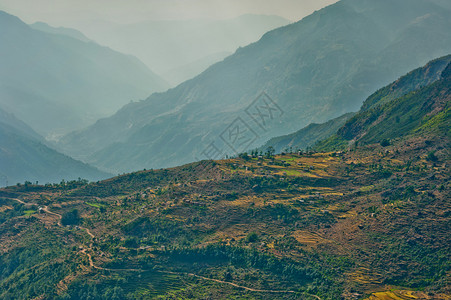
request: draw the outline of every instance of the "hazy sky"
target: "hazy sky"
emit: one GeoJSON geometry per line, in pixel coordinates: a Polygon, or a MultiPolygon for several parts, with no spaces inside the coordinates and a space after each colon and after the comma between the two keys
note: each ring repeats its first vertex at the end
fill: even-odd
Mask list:
{"type": "Polygon", "coordinates": [[[338,0],[0,0],[0,10],[4,10],[19,17],[27,23],[32,23],[38,21],[43,21],[55,26],[70,26],[77,27],[81,22],[97,20],[118,23],[130,23],[153,19],[182,19],[205,18],[230,18],[249,13],[256,14],[272,14],[281,16],[293,21],[296,21],[313,12],[338,0]]]}

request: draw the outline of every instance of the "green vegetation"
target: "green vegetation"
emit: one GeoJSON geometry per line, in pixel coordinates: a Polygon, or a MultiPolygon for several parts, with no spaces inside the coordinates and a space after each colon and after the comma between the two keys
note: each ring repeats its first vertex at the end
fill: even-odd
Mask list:
{"type": "Polygon", "coordinates": [[[380,144],[382,147],[386,147],[390,145],[390,141],[387,139],[383,139],[380,143],[380,144]]]}
{"type": "Polygon", "coordinates": [[[86,204],[92,207],[95,207],[101,209],[106,207],[106,205],[98,203],[94,203],[86,202],[86,204]]]}
{"type": "Polygon", "coordinates": [[[316,143],[324,140],[335,134],[338,129],[350,118],[355,114],[353,113],[348,113],[336,118],[321,124],[311,124],[304,128],[294,133],[279,137],[273,138],[260,148],[264,150],[270,146],[274,147],[276,153],[297,151],[306,149],[315,145],[316,143]]]}
{"type": "Polygon", "coordinates": [[[34,210],[26,210],[25,212],[24,210],[24,214],[27,216],[30,216],[35,213],[37,212],[34,210]]]}
{"type": "Polygon", "coordinates": [[[257,233],[256,232],[252,232],[247,235],[246,240],[250,243],[252,243],[257,242],[259,237],[257,233]]]}
{"type": "Polygon", "coordinates": [[[447,198],[450,186],[446,179],[446,168],[440,167],[448,159],[442,147],[447,141],[439,136],[428,135],[420,138],[414,136],[393,140],[387,148],[377,144],[364,145],[345,153],[324,153],[288,154],[267,158],[255,159],[249,156],[217,162],[205,161],[170,169],[143,171],[124,175],[97,183],[73,182],[42,186],[14,186],[0,191],[0,233],[5,239],[0,243],[5,250],[0,256],[0,263],[5,266],[0,276],[1,297],[5,299],[43,297],[49,299],[107,299],[233,298],[264,299],[314,299],[313,295],[326,299],[337,299],[352,292],[363,296],[369,291],[377,291],[389,285],[408,290],[422,289],[437,296],[446,291],[451,249],[447,245],[449,217],[447,198]],[[49,211],[25,217],[30,205],[47,205],[49,211]]]}

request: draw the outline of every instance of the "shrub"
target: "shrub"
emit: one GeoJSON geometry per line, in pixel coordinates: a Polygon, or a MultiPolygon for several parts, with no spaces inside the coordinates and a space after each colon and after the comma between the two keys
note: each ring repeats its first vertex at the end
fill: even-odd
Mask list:
{"type": "Polygon", "coordinates": [[[258,235],[256,232],[250,232],[247,236],[246,238],[247,242],[253,243],[254,242],[258,241],[259,236],[258,235]]]}
{"type": "Polygon", "coordinates": [[[429,152],[427,156],[427,160],[430,161],[434,162],[438,160],[437,156],[435,155],[434,151],[430,151],[432,152],[429,152]]]}
{"type": "Polygon", "coordinates": [[[380,144],[382,147],[386,147],[390,145],[390,141],[387,139],[383,139],[380,143],[380,144]]]}

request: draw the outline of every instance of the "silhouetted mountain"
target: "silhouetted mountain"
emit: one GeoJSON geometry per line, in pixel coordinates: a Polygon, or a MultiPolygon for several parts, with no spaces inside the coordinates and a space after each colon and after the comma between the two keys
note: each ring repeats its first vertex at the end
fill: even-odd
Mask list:
{"type": "Polygon", "coordinates": [[[133,57],[124,55],[91,42],[84,42],[66,35],[49,33],[33,29],[15,17],[0,11],[0,103],[6,110],[11,112],[26,122],[42,135],[66,132],[89,125],[100,117],[108,116],[131,100],[141,99],[154,91],[163,91],[167,86],[163,80],[150,71],[145,65],[133,57]]]}
{"type": "Polygon", "coordinates": [[[62,140],[60,145],[64,151],[95,165],[109,170],[122,171],[154,167],[174,166],[198,159],[215,158],[247,150],[264,143],[272,137],[291,133],[311,123],[320,123],[359,109],[363,100],[380,87],[434,58],[451,53],[451,12],[445,8],[428,1],[418,0],[344,0],[312,14],[299,22],[269,32],[258,42],[238,50],[235,54],[216,64],[198,76],[165,93],[155,94],[144,101],[127,105],[111,118],[103,119],[85,130],[68,135],[62,140]]]}
{"type": "Polygon", "coordinates": [[[44,139],[35,132],[26,124],[18,119],[13,115],[0,109],[0,186],[11,185],[15,184],[19,182],[29,181],[33,182],[38,181],[42,183],[52,182],[59,182],[63,179],[68,180],[74,180],[80,178],[94,180],[105,179],[111,175],[100,171],[84,163],[77,161],[50,148],[44,144],[44,139]]]}

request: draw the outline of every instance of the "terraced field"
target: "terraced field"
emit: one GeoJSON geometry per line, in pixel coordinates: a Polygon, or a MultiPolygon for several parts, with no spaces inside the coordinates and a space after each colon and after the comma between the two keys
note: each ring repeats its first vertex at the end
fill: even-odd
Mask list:
{"type": "Polygon", "coordinates": [[[0,190],[0,225],[3,272],[0,288],[2,298],[14,297],[19,290],[11,282],[25,282],[34,269],[59,271],[35,281],[40,284],[29,289],[29,297],[67,298],[70,294],[80,298],[96,294],[138,299],[155,298],[203,298],[274,299],[274,292],[281,299],[429,299],[445,299],[449,264],[447,225],[451,208],[446,196],[449,184],[445,180],[449,171],[442,160],[431,162],[421,157],[430,142],[416,140],[416,150],[397,154],[396,145],[388,149],[373,145],[361,148],[358,152],[286,154],[273,157],[246,157],[213,162],[206,161],[166,170],[150,170],[127,174],[98,183],[70,182],[46,186],[22,185],[0,190]],[[77,218],[73,224],[62,227],[61,218],[75,211],[77,218]],[[21,269],[15,269],[13,257],[21,257],[21,269]],[[429,288],[424,295],[415,288],[429,288]],[[437,278],[433,283],[426,278],[437,278]]]}

